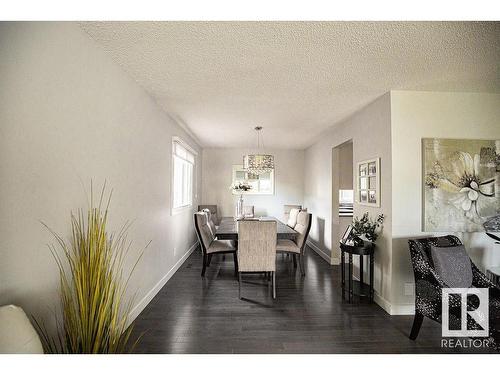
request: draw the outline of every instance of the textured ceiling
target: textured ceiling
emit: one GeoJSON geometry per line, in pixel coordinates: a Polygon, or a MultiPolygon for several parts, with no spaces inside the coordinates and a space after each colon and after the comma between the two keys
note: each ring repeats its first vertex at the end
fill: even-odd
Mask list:
{"type": "Polygon", "coordinates": [[[256,142],[252,128],[257,125],[264,126],[264,143],[266,147],[291,148],[306,148],[325,130],[391,89],[500,92],[500,23],[464,22],[204,22],[82,22],[81,27],[94,39],[175,119],[190,130],[204,147],[247,147],[256,142]]]}

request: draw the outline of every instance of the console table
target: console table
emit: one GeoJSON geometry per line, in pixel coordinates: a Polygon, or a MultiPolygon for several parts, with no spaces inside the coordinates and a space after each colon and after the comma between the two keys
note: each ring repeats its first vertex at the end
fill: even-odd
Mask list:
{"type": "Polygon", "coordinates": [[[345,253],[348,254],[348,300],[349,304],[354,299],[354,295],[358,295],[361,297],[369,296],[369,301],[372,302],[374,297],[373,282],[374,254],[375,244],[368,241],[363,241],[363,245],[356,245],[340,241],[341,259],[341,273],[342,299],[345,300],[346,279],[345,270],[345,253]],[[353,280],[353,255],[358,255],[360,259],[360,278],[359,282],[353,280]],[[369,285],[364,283],[363,264],[363,258],[365,255],[369,256],[369,285]],[[356,288],[358,292],[354,292],[356,288]]]}

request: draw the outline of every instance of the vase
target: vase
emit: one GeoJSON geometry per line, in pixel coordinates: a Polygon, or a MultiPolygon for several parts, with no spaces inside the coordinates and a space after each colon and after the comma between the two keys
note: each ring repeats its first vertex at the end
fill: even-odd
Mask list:
{"type": "Polygon", "coordinates": [[[236,210],[235,217],[236,219],[240,219],[243,218],[243,198],[241,194],[236,204],[236,210]]]}

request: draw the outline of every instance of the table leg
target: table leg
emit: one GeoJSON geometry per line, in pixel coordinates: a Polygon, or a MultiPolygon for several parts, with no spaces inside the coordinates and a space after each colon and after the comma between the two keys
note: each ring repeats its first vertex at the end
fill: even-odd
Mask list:
{"type": "Polygon", "coordinates": [[[364,259],[363,255],[361,255],[359,256],[360,268],[360,283],[362,287],[364,280],[364,274],[363,270],[364,266],[364,259]]]}
{"type": "Polygon", "coordinates": [[[341,285],[342,295],[342,299],[345,300],[345,254],[343,250],[341,248],[341,285]]]}
{"type": "Polygon", "coordinates": [[[374,254],[370,254],[370,301],[373,301],[374,297],[374,290],[373,286],[374,274],[374,254]]]}
{"type": "Polygon", "coordinates": [[[351,302],[351,298],[353,298],[353,264],[352,255],[353,254],[349,253],[349,276],[348,274],[349,280],[349,286],[348,299],[349,303],[351,302]]]}

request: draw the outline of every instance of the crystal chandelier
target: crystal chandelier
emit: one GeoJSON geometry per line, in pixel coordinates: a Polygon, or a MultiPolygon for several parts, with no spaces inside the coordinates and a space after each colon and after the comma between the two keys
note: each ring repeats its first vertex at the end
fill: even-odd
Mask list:
{"type": "MultiPolygon", "coordinates": [[[[274,156],[272,155],[256,153],[257,154],[248,154],[243,157],[243,168],[249,173],[257,175],[268,173],[274,170],[274,156]]],[[[259,151],[261,147],[261,137],[262,127],[258,126],[254,128],[257,133],[257,144],[259,151]]]]}

